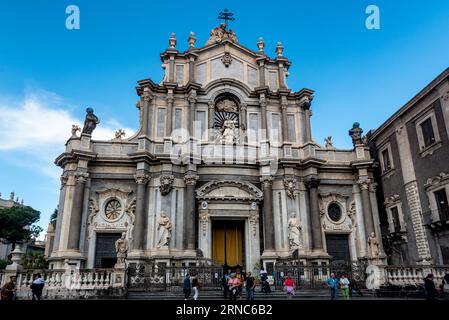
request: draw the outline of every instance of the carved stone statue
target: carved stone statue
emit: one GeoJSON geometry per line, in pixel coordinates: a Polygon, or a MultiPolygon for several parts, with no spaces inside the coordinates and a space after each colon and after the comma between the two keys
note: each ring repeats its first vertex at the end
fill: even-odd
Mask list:
{"type": "Polygon", "coordinates": [[[332,140],[332,136],[328,136],[324,141],[325,141],[325,148],[328,149],[332,149],[334,148],[332,140]]]}
{"type": "Polygon", "coordinates": [[[223,142],[226,144],[232,144],[235,142],[237,135],[234,120],[228,119],[226,119],[223,123],[222,133],[221,142],[223,142]]]}
{"type": "Polygon", "coordinates": [[[217,110],[217,111],[232,112],[238,112],[238,110],[237,106],[235,102],[229,99],[226,99],[219,101],[216,106],[217,110]]]}
{"type": "Polygon", "coordinates": [[[92,133],[96,127],[96,125],[100,123],[100,121],[98,117],[93,114],[94,110],[91,108],[87,108],[86,111],[86,116],[82,133],[88,134],[92,134],[92,133]]]}
{"type": "Polygon", "coordinates": [[[122,138],[123,137],[124,137],[126,133],[125,132],[123,129],[120,129],[116,131],[115,134],[115,139],[117,139],[121,140],[122,138]]]}
{"type": "Polygon", "coordinates": [[[125,264],[125,260],[127,256],[128,248],[128,242],[126,239],[126,232],[123,232],[121,238],[120,238],[115,242],[115,246],[117,257],[117,265],[123,265],[125,264]]]}
{"type": "Polygon", "coordinates": [[[164,247],[168,247],[171,236],[172,228],[172,224],[169,217],[168,217],[164,211],[161,211],[160,216],[158,220],[158,227],[157,229],[159,233],[159,238],[157,246],[159,248],[164,247]]]}
{"type": "Polygon", "coordinates": [[[349,130],[349,135],[351,136],[352,140],[354,146],[358,144],[362,144],[362,137],[363,129],[360,128],[360,124],[357,122],[356,121],[353,125],[352,129],[349,130]]]}
{"type": "Polygon", "coordinates": [[[172,189],[174,180],[174,176],[172,175],[162,175],[160,178],[160,191],[163,196],[168,195],[172,189]]]}
{"type": "Polygon", "coordinates": [[[302,248],[301,237],[301,223],[299,219],[297,218],[295,213],[291,213],[291,217],[288,221],[288,233],[289,245],[290,249],[294,250],[295,249],[302,248]]]}
{"type": "Polygon", "coordinates": [[[370,258],[375,259],[379,258],[380,253],[379,250],[379,242],[374,232],[371,232],[370,236],[368,238],[368,242],[369,254],[370,258]]]}
{"type": "Polygon", "coordinates": [[[72,127],[71,131],[72,135],[72,138],[76,138],[77,136],[77,134],[75,134],[79,131],[81,131],[81,128],[77,125],[73,124],[72,127]]]}
{"type": "Polygon", "coordinates": [[[206,44],[207,45],[213,44],[214,43],[218,43],[224,40],[224,39],[228,39],[233,42],[236,43],[238,42],[237,38],[233,30],[231,28],[228,32],[228,30],[226,30],[226,25],[225,23],[221,23],[219,27],[216,27],[210,31],[210,37],[206,44]]]}

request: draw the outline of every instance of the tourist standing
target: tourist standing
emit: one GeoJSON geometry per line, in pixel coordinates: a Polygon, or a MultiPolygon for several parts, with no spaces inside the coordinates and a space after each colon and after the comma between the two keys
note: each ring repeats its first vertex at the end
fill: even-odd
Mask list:
{"type": "Polygon", "coordinates": [[[230,300],[236,300],[237,297],[240,284],[240,282],[239,278],[237,278],[235,273],[233,273],[232,272],[231,277],[228,283],[230,292],[229,297],[230,300]]]}
{"type": "Polygon", "coordinates": [[[191,292],[191,284],[190,275],[188,272],[185,276],[183,283],[183,289],[185,300],[188,300],[190,298],[191,292]]]}
{"type": "Polygon", "coordinates": [[[337,297],[338,291],[338,280],[335,276],[335,273],[331,273],[331,275],[329,279],[327,279],[326,284],[330,289],[331,296],[331,300],[335,300],[337,297]]]}
{"type": "Polygon", "coordinates": [[[40,273],[36,274],[35,278],[30,287],[32,291],[32,300],[41,300],[41,298],[43,290],[45,284],[45,280],[42,277],[40,273]]]}
{"type": "Polygon", "coordinates": [[[443,278],[441,286],[441,295],[442,299],[447,300],[449,299],[449,274],[445,274],[445,275],[443,278]]]}
{"type": "Polygon", "coordinates": [[[226,273],[224,275],[222,279],[223,292],[223,296],[225,300],[229,298],[229,287],[228,283],[231,277],[230,278],[231,271],[229,268],[226,273]]]}
{"type": "Polygon", "coordinates": [[[254,300],[254,296],[256,283],[255,279],[251,274],[251,272],[248,272],[247,275],[245,282],[246,292],[246,299],[249,300],[254,300]]]}
{"type": "Polygon", "coordinates": [[[294,280],[291,276],[290,273],[286,278],[284,282],[284,291],[286,292],[287,296],[287,297],[290,301],[295,294],[295,284],[294,280]]]}
{"type": "Polygon", "coordinates": [[[342,295],[345,300],[349,300],[349,286],[350,282],[349,282],[348,278],[346,278],[345,274],[342,274],[340,280],[339,279],[340,288],[342,295]]]}
{"type": "Polygon", "coordinates": [[[271,289],[267,280],[268,280],[268,278],[266,270],[265,271],[263,267],[262,266],[260,271],[261,287],[261,292],[265,292],[267,294],[271,292],[271,289]]]}
{"type": "Polygon", "coordinates": [[[424,280],[425,298],[427,300],[437,300],[439,295],[438,291],[435,286],[434,282],[434,278],[433,274],[428,274],[424,280]]]}
{"type": "Polygon", "coordinates": [[[199,294],[200,284],[199,280],[198,273],[195,273],[195,274],[192,281],[192,286],[194,295],[193,296],[193,300],[198,300],[199,294]]]}
{"type": "Polygon", "coordinates": [[[4,300],[15,300],[16,298],[15,293],[16,295],[16,285],[17,277],[15,276],[10,276],[10,281],[5,284],[1,289],[1,299],[4,300]]]}
{"type": "Polygon", "coordinates": [[[240,279],[239,280],[238,293],[240,301],[242,298],[242,294],[244,282],[245,279],[240,269],[237,269],[236,272],[236,278],[240,279]]]}

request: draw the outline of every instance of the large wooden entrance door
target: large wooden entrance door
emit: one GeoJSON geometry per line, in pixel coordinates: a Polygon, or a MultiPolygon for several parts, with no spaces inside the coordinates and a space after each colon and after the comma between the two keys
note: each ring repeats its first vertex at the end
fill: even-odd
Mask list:
{"type": "Polygon", "coordinates": [[[349,242],[347,234],[326,234],[327,253],[332,256],[333,261],[347,262],[351,262],[350,255],[349,242]]]}
{"type": "Polygon", "coordinates": [[[243,267],[244,263],[244,221],[235,220],[227,221],[222,221],[218,220],[212,222],[212,258],[215,262],[223,265],[227,268],[243,267]]]}

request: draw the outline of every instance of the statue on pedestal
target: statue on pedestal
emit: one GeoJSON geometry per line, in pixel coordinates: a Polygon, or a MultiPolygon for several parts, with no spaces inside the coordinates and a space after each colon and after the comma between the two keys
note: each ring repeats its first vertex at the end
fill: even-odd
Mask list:
{"type": "Polygon", "coordinates": [[[126,239],[126,232],[123,232],[121,238],[120,238],[115,242],[115,246],[117,258],[117,262],[116,265],[121,265],[121,266],[125,265],[125,260],[127,256],[128,248],[128,242],[126,239]]]}
{"type": "Polygon", "coordinates": [[[363,129],[360,128],[360,124],[358,122],[354,122],[356,123],[353,123],[353,127],[349,130],[349,135],[351,136],[352,140],[354,146],[358,144],[362,144],[362,137],[363,129]]]}
{"type": "Polygon", "coordinates": [[[291,213],[291,217],[288,221],[288,230],[289,248],[293,250],[298,248],[302,248],[301,239],[300,241],[301,235],[301,223],[299,219],[297,218],[295,213],[291,213]]]}
{"type": "Polygon", "coordinates": [[[369,254],[370,258],[374,259],[378,259],[380,255],[379,246],[379,242],[374,232],[371,232],[370,236],[368,238],[368,242],[369,254]]]}
{"type": "Polygon", "coordinates": [[[92,133],[96,127],[96,125],[100,123],[100,121],[98,117],[93,113],[95,111],[91,108],[87,108],[86,111],[86,116],[82,133],[88,134],[92,134],[92,133]]]}
{"type": "Polygon", "coordinates": [[[223,124],[221,141],[225,143],[226,144],[232,144],[235,142],[237,134],[236,133],[236,129],[235,125],[234,120],[228,119],[226,119],[223,124]]]}
{"type": "Polygon", "coordinates": [[[159,248],[164,247],[168,247],[171,236],[172,228],[172,224],[169,217],[168,217],[164,211],[161,211],[160,216],[158,220],[158,227],[157,229],[159,233],[159,238],[157,246],[159,248]]]}

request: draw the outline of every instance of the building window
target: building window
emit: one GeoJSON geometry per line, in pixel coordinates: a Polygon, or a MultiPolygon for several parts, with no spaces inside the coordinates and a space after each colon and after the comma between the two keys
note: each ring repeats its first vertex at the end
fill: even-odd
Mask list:
{"type": "Polygon", "coordinates": [[[195,138],[201,140],[206,128],[206,112],[204,111],[198,111],[196,112],[195,129],[195,138]]]}
{"type": "Polygon", "coordinates": [[[176,67],[176,82],[181,85],[184,83],[184,65],[180,64],[177,64],[176,67]]]}
{"type": "Polygon", "coordinates": [[[270,138],[271,142],[275,147],[279,145],[281,141],[280,124],[280,115],[277,113],[272,113],[271,115],[271,119],[270,138]]]}
{"type": "Polygon", "coordinates": [[[258,143],[259,139],[259,117],[258,113],[250,113],[249,116],[249,130],[248,134],[249,142],[254,143],[258,143]]]}
{"type": "Polygon", "coordinates": [[[342,216],[341,209],[339,205],[335,203],[331,203],[328,208],[328,213],[329,217],[332,221],[336,222],[340,221],[340,220],[342,216]]]}
{"type": "Polygon", "coordinates": [[[449,218],[449,206],[446,191],[444,188],[433,192],[435,193],[434,194],[437,206],[438,213],[440,220],[448,220],[449,218]]]}
{"type": "Polygon", "coordinates": [[[425,120],[420,124],[422,132],[424,144],[425,147],[429,146],[435,142],[435,138],[434,131],[432,124],[432,122],[430,118],[428,118],[425,120]]]}
{"type": "Polygon", "coordinates": [[[393,228],[394,232],[400,232],[401,230],[401,222],[399,216],[399,210],[397,206],[390,208],[391,212],[393,225],[393,228]]]}
{"type": "Polygon", "coordinates": [[[382,157],[384,166],[383,171],[387,171],[391,169],[391,165],[389,151],[388,149],[387,149],[382,152],[382,157]]]}
{"type": "Polygon", "coordinates": [[[296,141],[296,130],[295,119],[295,115],[293,114],[288,114],[287,117],[288,134],[288,138],[289,142],[291,142],[295,143],[296,141]]]}
{"type": "Polygon", "coordinates": [[[120,216],[122,209],[120,201],[119,201],[116,199],[112,199],[106,204],[105,209],[105,214],[106,218],[110,220],[114,220],[116,219],[120,216]]]}
{"type": "Polygon", "coordinates": [[[384,173],[394,169],[394,165],[393,164],[391,146],[389,142],[386,146],[380,148],[380,161],[382,173],[384,173]]]}
{"type": "Polygon", "coordinates": [[[159,108],[157,111],[157,118],[156,133],[157,137],[165,137],[165,127],[166,113],[166,109],[164,108],[159,108]]]}

